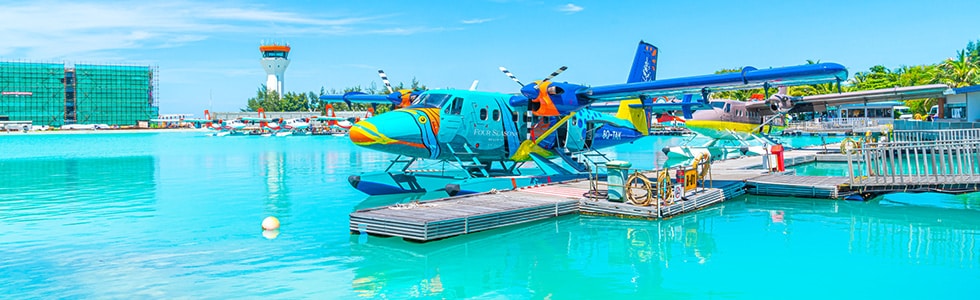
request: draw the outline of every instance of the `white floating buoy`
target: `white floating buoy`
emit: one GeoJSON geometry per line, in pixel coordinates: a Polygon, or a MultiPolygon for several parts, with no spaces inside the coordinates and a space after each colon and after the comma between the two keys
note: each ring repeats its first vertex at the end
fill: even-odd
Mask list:
{"type": "Polygon", "coordinates": [[[279,228],[280,224],[279,220],[275,217],[274,216],[270,216],[266,218],[265,218],[262,223],[262,228],[265,230],[275,230],[279,228]]]}

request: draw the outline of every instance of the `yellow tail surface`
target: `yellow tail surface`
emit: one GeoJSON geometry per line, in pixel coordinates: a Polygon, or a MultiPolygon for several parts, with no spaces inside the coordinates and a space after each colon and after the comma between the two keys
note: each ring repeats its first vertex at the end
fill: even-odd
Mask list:
{"type": "Polygon", "coordinates": [[[632,108],[628,105],[635,104],[643,104],[638,98],[634,100],[626,100],[620,102],[620,106],[617,112],[616,117],[621,119],[628,120],[634,125],[634,127],[644,135],[649,134],[648,122],[645,111],[641,108],[632,108]]]}

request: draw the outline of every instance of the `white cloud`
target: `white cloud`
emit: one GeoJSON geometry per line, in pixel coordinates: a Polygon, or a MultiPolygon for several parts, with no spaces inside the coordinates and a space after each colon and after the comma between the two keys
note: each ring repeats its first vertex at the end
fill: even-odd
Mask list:
{"type": "Polygon", "coordinates": [[[83,57],[96,53],[127,49],[144,49],[178,47],[190,43],[228,34],[251,35],[272,30],[279,36],[285,37],[315,34],[322,35],[401,35],[447,30],[443,28],[389,26],[377,21],[391,16],[352,16],[334,17],[302,11],[294,12],[254,5],[238,5],[231,7],[217,3],[186,1],[141,1],[121,3],[112,2],[108,3],[76,1],[47,1],[41,0],[4,5],[0,12],[0,36],[4,36],[4,42],[0,44],[0,56],[33,59],[48,59],[70,57],[83,57]]]}
{"type": "Polygon", "coordinates": [[[581,11],[585,9],[584,8],[580,6],[570,3],[567,4],[558,8],[558,10],[569,14],[576,13],[581,11]]]}
{"type": "Polygon", "coordinates": [[[488,22],[495,20],[496,19],[490,18],[486,18],[482,19],[472,19],[462,20],[461,23],[466,24],[480,24],[488,22]]]}

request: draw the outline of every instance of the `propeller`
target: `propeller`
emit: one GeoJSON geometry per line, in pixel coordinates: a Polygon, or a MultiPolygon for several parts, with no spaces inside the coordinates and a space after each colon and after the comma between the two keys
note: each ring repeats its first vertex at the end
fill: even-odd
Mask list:
{"type": "Polygon", "coordinates": [[[781,114],[785,114],[789,112],[795,106],[794,102],[802,98],[800,97],[794,97],[787,95],[787,87],[780,87],[778,92],[767,99],[766,101],[771,111],[781,114]]]}
{"type": "Polygon", "coordinates": [[[393,100],[393,103],[398,102],[397,107],[402,108],[410,106],[415,97],[416,97],[420,94],[410,89],[403,89],[396,91],[390,83],[389,79],[384,71],[379,69],[378,73],[389,92],[388,98],[393,100]]]}
{"type": "Polygon", "coordinates": [[[509,70],[502,66],[498,68],[501,71],[512,80],[519,84],[522,87],[525,85],[519,81],[509,70]]]}
{"type": "Polygon", "coordinates": [[[390,93],[394,93],[395,92],[386,74],[383,70],[379,69],[378,72],[380,77],[390,93]]]}
{"type": "MultiPolygon", "coordinates": [[[[568,66],[562,66],[543,79],[526,85],[520,81],[508,70],[504,67],[499,68],[502,72],[518,84],[522,86],[521,93],[527,98],[521,98],[517,97],[511,99],[511,104],[515,106],[527,105],[529,111],[538,116],[558,116],[561,114],[555,106],[551,96],[563,94],[565,89],[558,85],[552,85],[551,80],[566,70],[568,66]]],[[[572,94],[572,98],[576,97],[572,94]]],[[[564,104],[564,99],[561,100],[564,104]]]]}
{"type": "Polygon", "coordinates": [[[542,80],[543,81],[549,81],[560,74],[566,70],[567,70],[567,66],[562,66],[557,70],[551,73],[549,76],[542,80]]]}

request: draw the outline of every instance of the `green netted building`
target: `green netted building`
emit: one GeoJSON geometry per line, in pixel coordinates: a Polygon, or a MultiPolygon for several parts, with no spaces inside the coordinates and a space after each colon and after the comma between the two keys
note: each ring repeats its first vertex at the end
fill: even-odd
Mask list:
{"type": "Polygon", "coordinates": [[[7,62],[0,62],[0,114],[12,121],[31,121],[36,125],[60,126],[67,124],[81,124],[136,125],[138,121],[146,121],[154,118],[158,115],[159,109],[154,93],[157,85],[157,68],[152,66],[77,64],[72,65],[57,63],[7,62]]]}

